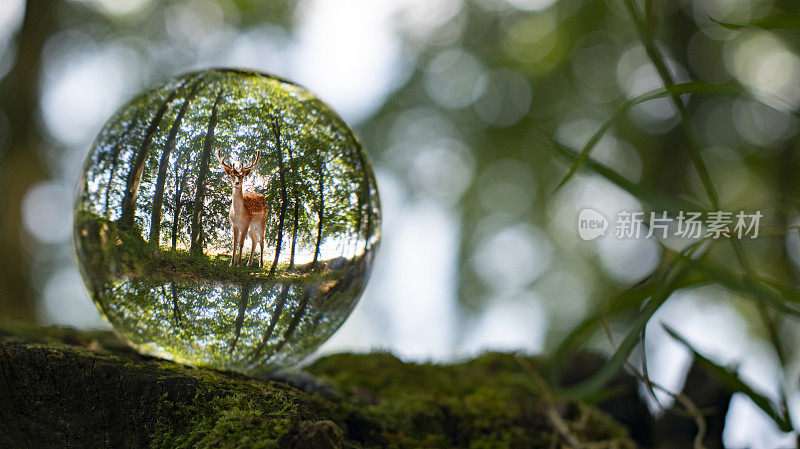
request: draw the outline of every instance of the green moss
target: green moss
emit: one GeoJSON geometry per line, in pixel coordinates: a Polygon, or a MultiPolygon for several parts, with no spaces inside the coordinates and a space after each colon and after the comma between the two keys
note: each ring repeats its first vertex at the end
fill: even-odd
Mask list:
{"type": "Polygon", "coordinates": [[[592,447],[633,448],[625,430],[602,412],[578,402],[548,402],[530,370],[541,370],[541,361],[527,357],[522,365],[516,355],[486,354],[468,362],[444,366],[406,363],[387,353],[363,355],[344,354],[322,358],[306,369],[316,378],[304,373],[283,374],[288,383],[184,366],[141,356],[125,348],[108,333],[78,333],[72,330],[0,323],[0,376],[9,389],[11,409],[0,408],[0,414],[15,433],[0,436],[0,446],[23,447],[27,445],[65,447],[76,441],[83,447],[224,448],[334,448],[351,447],[426,448],[540,448],[563,447],[564,438],[555,431],[547,413],[556,410],[573,436],[592,447]]]}
{"type": "MultiPolygon", "coordinates": [[[[364,355],[345,354],[324,358],[307,368],[309,372],[329,381],[340,388],[346,397],[346,403],[355,404],[366,420],[379,426],[377,437],[363,439],[364,443],[400,448],[429,447],[468,447],[473,448],[514,447],[525,448],[550,447],[556,437],[551,423],[546,417],[547,408],[557,406],[546,402],[534,378],[515,356],[506,354],[486,354],[468,362],[446,366],[404,363],[389,353],[364,355]]],[[[606,443],[611,447],[635,447],[628,439],[626,430],[598,411],[577,403],[558,404],[559,414],[565,407],[568,415],[564,417],[571,432],[581,440],[606,443]]],[[[537,366],[539,361],[528,358],[525,365],[537,366]]]]}

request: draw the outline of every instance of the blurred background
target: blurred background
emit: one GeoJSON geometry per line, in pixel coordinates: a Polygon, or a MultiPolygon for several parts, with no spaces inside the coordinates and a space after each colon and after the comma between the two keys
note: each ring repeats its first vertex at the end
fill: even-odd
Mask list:
{"type": "MultiPolygon", "coordinates": [[[[670,251],[691,243],[606,237],[584,242],[577,233],[578,213],[589,206],[612,221],[620,211],[652,211],[644,192],[656,192],[706,211],[713,206],[687,147],[700,147],[723,211],[762,211],[761,236],[744,247],[757,274],[794,289],[800,268],[800,223],[797,131],[800,96],[800,43],[796,21],[768,27],[764,18],[798,13],[795,0],[688,0],[642,4],[657,51],[674,81],[742,87],[724,95],[701,89],[683,96],[683,112],[665,96],[614,114],[625,101],[664,85],[622,0],[346,0],[174,0],[3,0],[0,4],[0,312],[2,316],[84,328],[105,327],[81,284],[72,257],[70,221],[75,183],[93,139],[107,118],[134,94],[169,77],[199,68],[230,66],[264,70],[299,82],[330,104],[355,128],[376,167],[384,214],[383,242],[372,280],[357,310],[321,352],[387,349],[407,360],[452,361],[490,349],[550,353],[588,314],[603,308],[616,293],[647,279],[668,262],[670,251]],[[584,165],[562,188],[555,190],[572,162],[554,150],[554,143],[578,152],[602,124],[617,117],[594,149],[591,160],[631,183],[631,192],[584,165]]],[[[775,401],[785,392],[791,410],[798,410],[798,323],[775,314],[777,337],[789,351],[779,358],[753,301],[729,286],[709,282],[676,290],[648,323],[645,343],[633,353],[632,360],[647,355],[650,377],[679,391],[690,360],[689,352],[666,335],[660,323],[668,323],[716,362],[738,366],[741,377],[775,401]]],[[[744,396],[734,395],[723,437],[728,447],[789,448],[793,440],[744,396]]],[[[708,256],[733,272],[740,271],[729,246],[719,245],[708,256]]],[[[622,337],[635,312],[611,317],[611,335],[622,337]]],[[[604,352],[615,349],[601,331],[588,344],[604,352]]]]}

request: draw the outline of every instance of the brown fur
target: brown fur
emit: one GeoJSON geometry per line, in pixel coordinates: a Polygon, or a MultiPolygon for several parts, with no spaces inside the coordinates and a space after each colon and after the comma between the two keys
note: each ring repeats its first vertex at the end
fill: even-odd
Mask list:
{"type": "Polygon", "coordinates": [[[248,214],[252,217],[254,212],[260,212],[266,209],[267,207],[266,201],[265,197],[261,194],[252,193],[248,192],[243,192],[243,199],[244,207],[248,214]]]}

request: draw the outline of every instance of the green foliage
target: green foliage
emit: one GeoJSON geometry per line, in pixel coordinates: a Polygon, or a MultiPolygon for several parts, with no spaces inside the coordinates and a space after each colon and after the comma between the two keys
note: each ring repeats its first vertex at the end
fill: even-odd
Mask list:
{"type": "MultiPolygon", "coordinates": [[[[619,294],[610,306],[586,318],[562,343],[557,353],[558,359],[588,341],[604,320],[616,318],[622,312],[636,311],[626,334],[608,363],[591,378],[580,384],[561,391],[562,396],[587,398],[597,394],[625,365],[631,352],[644,338],[646,325],[656,311],[680,288],[715,283],[754,301],[778,357],[786,368],[786,353],[777,330],[777,322],[767,309],[777,310],[782,316],[800,317],[796,305],[797,295],[792,287],[760,277],[751,263],[741,242],[733,237],[729,242],[700,241],[678,255],[663,247],[665,255],[656,274],[619,294]],[[728,242],[743,273],[707,260],[711,249],[728,242]]],[[[680,96],[688,93],[747,95],[740,86],[694,81],[676,85],[667,68],[666,59],[654,43],[655,30],[650,18],[649,2],[645,2],[645,11],[641,12],[635,0],[625,0],[625,6],[650,61],[658,73],[665,88],[647,93],[627,101],[596,131],[577,154],[553,139],[549,141],[559,155],[568,157],[572,165],[555,189],[561,189],[581,167],[586,167],[627,192],[652,210],[704,210],[682,199],[653,191],[630,181],[618,173],[590,160],[591,151],[616,121],[636,105],[664,97],[670,97],[678,114],[687,152],[713,210],[721,210],[722,206],[713,180],[703,158],[704,147],[692,128],[686,104],[680,96]]],[[[743,393],[768,415],[783,432],[794,431],[784,390],[780,388],[782,408],[779,412],[765,396],[755,391],[733,371],[715,363],[695,350],[689,342],[672,329],[667,328],[668,333],[693,353],[695,358],[712,371],[731,391],[743,393]]],[[[776,15],[756,20],[746,25],[766,29],[797,27],[796,15],[776,15]]],[[[714,21],[730,29],[738,29],[746,27],[714,21]]]]}
{"type": "Polygon", "coordinates": [[[706,367],[728,388],[732,391],[737,393],[741,393],[748,397],[757,406],[765,412],[778,426],[783,432],[791,432],[793,429],[787,409],[778,412],[767,397],[756,391],[742,380],[735,371],[720,365],[707,358],[697,351],[688,341],[672,328],[664,326],[669,335],[689,350],[690,350],[696,360],[706,367]]]}

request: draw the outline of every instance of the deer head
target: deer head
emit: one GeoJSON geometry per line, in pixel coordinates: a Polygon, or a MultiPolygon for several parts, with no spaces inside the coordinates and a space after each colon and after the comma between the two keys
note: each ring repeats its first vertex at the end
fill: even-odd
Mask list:
{"type": "Polygon", "coordinates": [[[235,188],[239,187],[243,184],[244,178],[250,174],[253,168],[260,160],[261,152],[257,151],[255,157],[251,163],[244,163],[241,167],[237,168],[228,162],[226,157],[224,159],[219,148],[217,151],[217,157],[225,172],[229,176],[232,186],[235,188]]]}

